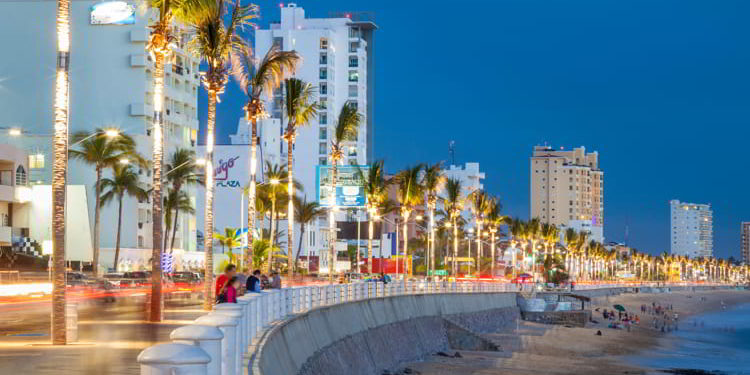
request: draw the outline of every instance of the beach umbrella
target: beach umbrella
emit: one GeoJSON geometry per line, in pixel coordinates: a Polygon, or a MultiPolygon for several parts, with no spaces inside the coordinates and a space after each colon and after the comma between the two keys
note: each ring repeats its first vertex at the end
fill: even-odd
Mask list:
{"type": "Polygon", "coordinates": [[[619,311],[623,311],[624,312],[626,310],[624,306],[618,304],[613,306],[614,308],[615,309],[619,311]]]}

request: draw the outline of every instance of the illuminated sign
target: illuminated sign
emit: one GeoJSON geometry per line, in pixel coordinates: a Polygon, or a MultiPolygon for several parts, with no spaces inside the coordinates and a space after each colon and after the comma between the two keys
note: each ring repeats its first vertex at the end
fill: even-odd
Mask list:
{"type": "Polygon", "coordinates": [[[107,1],[95,4],[91,7],[90,18],[90,23],[93,25],[128,25],[135,24],[135,6],[123,1],[107,1]]]}
{"type": "MultiPolygon", "coordinates": [[[[362,169],[366,177],[369,172],[369,166],[364,165],[362,166],[338,166],[337,171],[336,198],[336,206],[344,208],[364,208],[367,202],[362,182],[358,175],[358,169],[362,169]]],[[[331,184],[332,170],[331,166],[317,166],[317,193],[319,205],[323,207],[331,207],[330,197],[332,193],[331,184]]]]}

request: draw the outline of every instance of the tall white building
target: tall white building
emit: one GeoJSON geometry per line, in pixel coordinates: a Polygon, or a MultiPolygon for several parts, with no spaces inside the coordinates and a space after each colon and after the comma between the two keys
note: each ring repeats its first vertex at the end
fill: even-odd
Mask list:
{"type": "MultiPolygon", "coordinates": [[[[136,9],[134,1],[71,1],[70,108],[70,133],[113,127],[133,136],[137,142],[137,150],[149,159],[151,155],[151,133],[153,110],[152,76],[153,64],[145,49],[149,33],[149,19],[153,14],[136,9]]],[[[3,127],[23,129],[22,135],[8,141],[30,154],[29,175],[33,183],[48,184],[51,178],[52,154],[54,72],[56,64],[56,38],[54,26],[56,17],[56,1],[11,1],[0,2],[0,24],[9,32],[1,33],[0,40],[6,51],[12,51],[13,57],[0,62],[0,123],[3,127]]],[[[165,161],[177,147],[191,148],[195,146],[198,128],[197,109],[197,95],[199,87],[198,61],[187,55],[183,48],[187,39],[183,33],[175,44],[173,61],[165,66],[166,71],[165,155],[165,161]]],[[[124,253],[147,253],[151,247],[151,202],[126,198],[123,209],[121,245],[124,253]]],[[[77,161],[70,160],[67,183],[74,185],[84,185],[92,233],[94,218],[94,169],[77,161]]],[[[116,204],[103,207],[101,218],[101,265],[112,265],[117,219],[116,204]]],[[[175,244],[179,250],[195,250],[195,216],[181,214],[175,244]]],[[[151,172],[147,169],[140,169],[141,183],[146,190],[151,188],[151,172]]],[[[194,201],[194,189],[189,189],[189,194],[194,201]]]]}
{"type": "MultiPolygon", "coordinates": [[[[482,181],[485,177],[485,173],[480,171],[479,163],[475,162],[468,162],[463,166],[451,165],[442,171],[442,175],[447,178],[460,180],[462,189],[461,196],[465,198],[472,192],[477,190],[481,190],[484,188],[482,181]]],[[[471,212],[470,205],[466,204],[462,214],[465,220],[472,223],[473,217],[471,212]]],[[[445,197],[445,193],[444,191],[440,193],[440,197],[445,197]]]]}
{"type": "Polygon", "coordinates": [[[713,254],[713,213],[710,204],[700,204],[681,202],[678,200],[671,200],[670,205],[671,227],[671,254],[693,257],[711,257],[713,254]]]}
{"type": "MultiPolygon", "coordinates": [[[[303,186],[308,201],[315,200],[317,187],[316,166],[330,163],[329,157],[331,140],[339,111],[347,103],[355,104],[363,118],[355,141],[345,142],[346,157],[339,162],[343,165],[369,163],[373,160],[374,142],[374,32],[377,27],[365,13],[344,13],[333,18],[307,18],[304,9],[293,3],[281,7],[281,21],[272,23],[269,29],[256,30],[255,52],[260,59],[276,44],[284,51],[296,50],[303,60],[294,76],[317,87],[320,107],[318,117],[309,125],[299,129],[294,148],[294,176],[303,186]]],[[[260,124],[259,134],[262,160],[277,164],[286,164],[287,144],[282,138],[287,122],[281,108],[283,89],[276,91],[266,104],[271,117],[260,124]]],[[[317,223],[306,228],[306,245],[313,256],[327,248],[325,231],[320,230],[328,225],[324,218],[317,223]]],[[[240,119],[238,132],[232,139],[232,143],[249,142],[247,123],[240,119]]],[[[298,226],[295,230],[295,242],[299,241],[298,226]]],[[[337,220],[346,220],[346,215],[342,212],[337,220]]]]}

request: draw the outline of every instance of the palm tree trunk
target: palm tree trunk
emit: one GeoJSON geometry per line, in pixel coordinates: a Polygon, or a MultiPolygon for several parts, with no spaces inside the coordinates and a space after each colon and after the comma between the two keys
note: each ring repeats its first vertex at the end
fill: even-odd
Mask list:
{"type": "Polygon", "coordinates": [[[336,239],[337,235],[335,225],[335,218],[336,194],[337,164],[337,159],[332,158],[331,194],[330,198],[331,202],[329,212],[329,282],[333,284],[333,275],[335,271],[336,254],[335,247],[336,239]]]}
{"type": "Polygon", "coordinates": [[[66,316],[65,312],[66,296],[65,263],[65,215],[66,181],[68,147],[69,97],[69,82],[70,22],[70,0],[58,0],[57,5],[56,26],[57,42],[57,64],[54,107],[54,160],[52,182],[52,202],[53,210],[52,214],[53,250],[52,265],[53,281],[51,326],[52,344],[57,345],[66,345],[66,316]]]}
{"type": "Polygon", "coordinates": [[[402,224],[403,231],[404,247],[403,245],[404,255],[403,267],[404,273],[404,281],[408,276],[408,269],[407,265],[408,253],[408,225],[409,211],[404,211],[406,212],[402,214],[403,218],[403,226],[402,224]]]}
{"type": "Polygon", "coordinates": [[[210,311],[213,305],[214,300],[213,275],[213,212],[214,178],[213,163],[214,134],[216,118],[217,92],[208,90],[208,108],[207,121],[205,179],[206,186],[205,190],[204,233],[205,266],[204,271],[204,301],[203,306],[204,310],[210,311]]]}
{"type": "Polygon", "coordinates": [[[92,269],[94,277],[98,277],[98,271],[100,248],[100,216],[101,204],[100,200],[101,192],[101,177],[102,173],[101,166],[97,165],[96,168],[95,197],[94,241],[93,256],[92,269]]]}
{"type": "Polygon", "coordinates": [[[456,277],[458,276],[458,265],[457,261],[458,255],[458,234],[457,221],[455,217],[452,217],[453,237],[453,266],[452,264],[453,272],[453,276],[456,277]]]}
{"type": "Polygon", "coordinates": [[[270,247],[269,247],[267,271],[269,275],[273,268],[273,258],[274,252],[273,250],[274,246],[274,242],[276,238],[276,219],[275,221],[276,213],[276,201],[275,196],[272,200],[272,207],[270,221],[270,237],[269,241],[270,247]]]}
{"type": "Polygon", "coordinates": [[[287,235],[288,239],[287,249],[288,269],[288,277],[292,277],[294,273],[293,238],[294,226],[294,204],[293,199],[295,195],[293,179],[293,156],[294,134],[290,134],[288,142],[288,155],[287,159],[288,179],[288,206],[287,213],[288,231],[287,235]]]}
{"type": "Polygon", "coordinates": [[[122,222],[123,194],[119,195],[118,210],[118,221],[116,237],[116,245],[114,259],[114,271],[117,272],[118,268],[119,255],[120,251],[121,227],[122,222]]]}
{"type": "Polygon", "coordinates": [[[495,240],[495,233],[491,231],[491,278],[495,279],[495,265],[496,261],[495,254],[496,249],[495,240]]]}
{"type": "Polygon", "coordinates": [[[172,230],[171,240],[169,248],[169,254],[172,254],[174,248],[174,244],[176,235],[178,219],[179,209],[175,209],[174,212],[174,216],[172,230]]]}
{"type": "MultiPolygon", "coordinates": [[[[257,153],[257,118],[254,114],[246,113],[249,118],[251,125],[251,154],[250,177],[250,185],[248,195],[248,233],[247,248],[245,254],[245,264],[252,264],[252,248],[254,237],[255,221],[256,209],[255,205],[256,193],[256,185],[257,153]]],[[[260,233],[262,240],[262,227],[260,233]]]]}
{"type": "Polygon", "coordinates": [[[476,239],[477,245],[477,275],[478,277],[481,273],[481,263],[482,245],[481,240],[482,226],[480,221],[478,221],[477,224],[477,241],[476,239]]]}
{"type": "Polygon", "coordinates": [[[152,136],[152,167],[153,171],[152,178],[152,275],[150,322],[158,322],[162,320],[161,302],[162,292],[161,277],[162,233],[162,223],[163,219],[162,212],[163,199],[162,192],[163,137],[164,95],[164,64],[166,56],[162,51],[155,51],[154,56],[154,69],[153,73],[154,89],[154,111],[152,136]]]}
{"type": "Polygon", "coordinates": [[[373,219],[374,219],[372,214],[369,215],[368,226],[368,274],[372,274],[373,270],[373,263],[374,259],[373,254],[373,240],[374,224],[373,219]]]}
{"type": "Polygon", "coordinates": [[[435,243],[434,230],[435,232],[434,225],[434,212],[435,210],[433,205],[429,206],[430,222],[430,228],[428,248],[430,265],[429,269],[432,270],[433,275],[435,272],[435,243]]]}

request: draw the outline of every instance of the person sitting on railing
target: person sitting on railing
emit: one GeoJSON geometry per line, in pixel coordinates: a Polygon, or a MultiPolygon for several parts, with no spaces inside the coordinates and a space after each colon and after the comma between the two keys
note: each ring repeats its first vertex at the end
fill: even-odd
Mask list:
{"type": "Polygon", "coordinates": [[[261,293],[261,282],[260,277],[261,273],[260,270],[255,269],[252,274],[247,280],[246,284],[246,288],[247,292],[261,293]]]}

